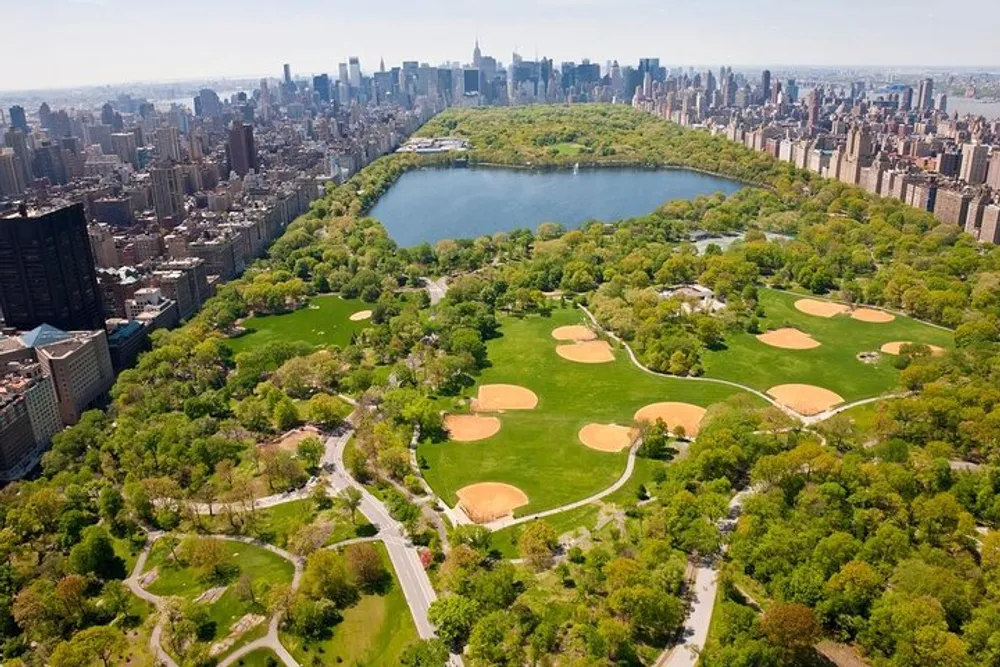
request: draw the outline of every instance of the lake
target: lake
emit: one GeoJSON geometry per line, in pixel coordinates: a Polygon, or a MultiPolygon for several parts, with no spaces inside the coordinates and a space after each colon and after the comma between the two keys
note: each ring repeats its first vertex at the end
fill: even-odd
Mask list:
{"type": "Polygon", "coordinates": [[[721,191],[731,195],[745,185],[728,179],[685,170],[600,169],[573,171],[536,171],[492,168],[430,168],[405,173],[377,203],[369,214],[382,222],[393,239],[401,246],[410,247],[425,242],[434,243],[443,239],[471,238],[519,228],[535,229],[541,222],[556,222],[573,229],[590,220],[612,221],[648,214],[669,200],[688,199],[721,191]]]}

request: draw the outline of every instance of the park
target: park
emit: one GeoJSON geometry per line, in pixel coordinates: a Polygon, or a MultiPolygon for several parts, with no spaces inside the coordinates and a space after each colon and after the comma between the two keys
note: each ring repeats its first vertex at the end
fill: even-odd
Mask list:
{"type": "Polygon", "coordinates": [[[324,345],[343,347],[349,344],[353,336],[367,326],[372,313],[371,306],[358,299],[344,299],[337,295],[323,295],[312,299],[303,307],[291,312],[250,317],[242,321],[241,326],[246,332],[229,340],[229,344],[235,353],[259,347],[275,341],[293,342],[302,341],[315,346],[324,345]]]}

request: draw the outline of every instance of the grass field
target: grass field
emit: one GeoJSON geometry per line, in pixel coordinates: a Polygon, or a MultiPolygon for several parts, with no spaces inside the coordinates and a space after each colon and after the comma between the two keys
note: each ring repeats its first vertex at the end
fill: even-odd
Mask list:
{"type": "Polygon", "coordinates": [[[492,481],[512,484],[528,494],[530,503],[516,512],[521,515],[577,501],[611,485],[624,471],[627,453],[600,453],[581,444],[576,433],[589,422],[631,424],[636,410],[657,401],[682,401],[706,407],[743,392],[728,386],[652,376],[636,369],[620,349],[613,363],[594,365],[574,363],[558,357],[551,331],[558,326],[582,323],[584,317],[578,309],[556,309],[550,317],[508,318],[502,319],[502,337],[488,342],[490,365],[477,380],[480,384],[505,383],[524,385],[540,397],[536,410],[510,411],[499,416],[503,425],[497,436],[478,442],[421,443],[419,451],[429,466],[423,473],[434,491],[451,506],[457,502],[456,491],[471,483],[492,481]]]}
{"type": "MultiPolygon", "coordinates": [[[[343,610],[343,620],[333,628],[331,637],[325,641],[306,644],[300,637],[282,632],[281,639],[282,643],[302,665],[312,665],[317,658],[324,665],[342,664],[354,667],[397,667],[400,663],[400,655],[408,645],[417,641],[418,635],[401,588],[393,571],[392,583],[387,593],[380,595],[365,595],[353,606],[343,610]]],[[[392,573],[392,567],[383,544],[377,543],[378,548],[387,569],[392,573]]]]}
{"type": "Polygon", "coordinates": [[[236,354],[253,346],[263,345],[278,340],[291,341],[302,341],[314,345],[333,345],[343,347],[349,343],[353,334],[367,326],[367,322],[352,322],[349,318],[353,313],[364,310],[370,310],[372,306],[357,299],[345,300],[336,295],[324,295],[311,300],[307,306],[290,313],[247,318],[242,324],[249,332],[228,342],[236,354]]]}
{"type": "Polygon", "coordinates": [[[849,402],[886,393],[896,387],[900,372],[893,367],[893,356],[883,355],[877,363],[867,364],[857,359],[858,353],[878,350],[885,342],[908,341],[936,345],[946,348],[954,347],[952,332],[938,329],[906,317],[899,316],[891,323],[879,324],[856,321],[848,315],[840,315],[829,319],[805,314],[795,309],[794,304],[801,297],[762,288],[758,295],[766,316],[760,320],[761,331],[791,326],[809,334],[823,345],[811,350],[785,350],[766,345],[747,333],[726,336],[726,349],[706,352],[705,357],[706,376],[732,380],[764,391],[775,385],[793,383],[809,384],[832,390],[849,402]]]}
{"type": "Polygon", "coordinates": [[[241,667],[267,667],[274,664],[281,665],[281,662],[273,651],[269,649],[258,649],[246,655],[236,662],[241,667]]]}
{"type": "MultiPolygon", "coordinates": [[[[153,594],[163,596],[179,596],[190,601],[218,583],[200,580],[193,568],[172,565],[168,538],[162,538],[151,549],[146,571],[158,566],[158,577],[146,588],[153,594]]],[[[240,575],[247,574],[254,582],[263,581],[273,585],[291,582],[294,569],[290,562],[262,548],[232,541],[225,541],[229,562],[238,566],[240,575]]],[[[211,618],[216,624],[215,640],[225,637],[233,623],[244,615],[253,611],[251,604],[238,596],[233,579],[219,599],[207,607],[211,618]]]]}
{"type": "MultiPolygon", "coordinates": [[[[558,537],[582,528],[589,530],[594,528],[601,507],[596,503],[592,503],[585,506],[563,512],[537,520],[552,526],[558,537]]],[[[527,524],[506,528],[492,533],[492,548],[497,551],[505,558],[511,559],[520,557],[517,543],[527,524]]]]}
{"type": "Polygon", "coordinates": [[[289,538],[301,527],[320,521],[331,524],[332,530],[325,544],[331,544],[352,538],[369,534],[369,522],[357,511],[353,525],[350,512],[339,506],[335,498],[333,508],[317,512],[311,499],[304,499],[281,504],[259,511],[259,519],[262,523],[262,531],[271,543],[283,548],[287,547],[289,538]]]}

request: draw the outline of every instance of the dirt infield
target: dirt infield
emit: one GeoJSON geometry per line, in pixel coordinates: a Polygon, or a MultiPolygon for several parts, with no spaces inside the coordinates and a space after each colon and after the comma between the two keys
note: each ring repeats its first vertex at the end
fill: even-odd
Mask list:
{"type": "Polygon", "coordinates": [[[801,384],[787,384],[771,387],[766,393],[782,404],[800,414],[807,416],[815,415],[832,408],[844,402],[843,398],[834,392],[817,386],[801,384]]]}
{"type": "Polygon", "coordinates": [[[634,420],[639,421],[654,422],[658,420],[663,420],[672,431],[679,426],[683,427],[686,437],[691,438],[697,436],[706,411],[704,408],[692,404],[676,402],[660,402],[645,406],[635,413],[634,420]]]}
{"type": "Polygon", "coordinates": [[[629,447],[638,434],[636,429],[614,424],[607,424],[591,423],[583,427],[578,434],[580,441],[586,446],[593,449],[606,452],[618,452],[629,447]]]}
{"type": "Polygon", "coordinates": [[[509,410],[528,410],[533,409],[537,406],[538,398],[536,394],[530,390],[521,386],[505,384],[495,384],[491,385],[480,385],[478,395],[472,402],[472,409],[476,412],[491,412],[509,410]]]}
{"type": "Polygon", "coordinates": [[[778,348],[794,350],[805,350],[814,349],[821,346],[821,343],[812,338],[812,336],[797,329],[791,328],[782,328],[757,335],[756,338],[763,343],[778,348]]]}
{"type": "Polygon", "coordinates": [[[863,322],[870,323],[888,323],[895,320],[895,316],[884,311],[867,308],[860,308],[853,311],[851,314],[852,319],[863,322]]]}
{"type": "Polygon", "coordinates": [[[526,494],[516,487],[503,483],[488,482],[475,484],[464,487],[457,492],[461,506],[472,521],[479,523],[486,523],[511,514],[514,510],[527,504],[529,500],[526,494]]]}
{"type": "Polygon", "coordinates": [[[609,345],[606,341],[596,340],[595,341],[583,342],[567,345],[561,345],[556,348],[556,351],[559,356],[567,360],[579,363],[596,364],[614,362],[614,355],[609,345]]]}
{"type": "Polygon", "coordinates": [[[831,318],[835,316],[849,311],[849,307],[845,305],[841,304],[813,299],[801,299],[794,302],[794,307],[801,312],[806,314],[820,317],[831,318]]]}
{"type": "Polygon", "coordinates": [[[322,439],[322,435],[320,431],[310,425],[287,432],[279,438],[268,442],[261,443],[260,447],[268,449],[278,449],[294,453],[297,451],[297,447],[299,443],[311,437],[322,439]]]}
{"type": "MultiPolygon", "coordinates": [[[[910,345],[915,344],[909,341],[897,341],[887,343],[881,346],[880,351],[886,354],[897,356],[901,353],[901,348],[905,345],[910,345]]],[[[933,356],[938,356],[945,353],[945,349],[937,346],[924,344],[930,350],[933,356]]]]}
{"type": "Polygon", "coordinates": [[[364,321],[370,319],[373,314],[371,310],[363,310],[357,312],[353,314],[349,317],[350,320],[355,322],[364,321]]]}
{"type": "Polygon", "coordinates": [[[572,325],[559,327],[552,331],[552,337],[558,341],[591,341],[596,340],[597,336],[594,331],[585,326],[579,325],[572,325]]]}
{"type": "Polygon", "coordinates": [[[499,419],[495,417],[472,415],[453,415],[449,414],[444,417],[443,425],[451,440],[459,442],[472,442],[486,439],[491,437],[500,431],[501,423],[499,419]]]}

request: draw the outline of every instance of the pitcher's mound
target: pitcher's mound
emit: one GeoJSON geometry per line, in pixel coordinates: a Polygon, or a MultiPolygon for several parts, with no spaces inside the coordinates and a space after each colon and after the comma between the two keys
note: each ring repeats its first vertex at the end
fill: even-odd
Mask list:
{"type": "Polygon", "coordinates": [[[785,384],[772,387],[766,393],[782,404],[800,414],[807,416],[819,414],[844,402],[843,398],[834,392],[817,386],[801,384],[785,384]]]}
{"type": "Polygon", "coordinates": [[[443,425],[451,440],[461,442],[472,442],[490,438],[500,431],[501,423],[499,419],[495,417],[474,415],[453,415],[449,414],[444,417],[443,425]]]}
{"type": "Polygon", "coordinates": [[[631,446],[637,434],[636,429],[614,424],[606,424],[592,423],[583,427],[578,434],[580,440],[586,447],[605,452],[618,452],[631,446]]]}
{"type": "Polygon", "coordinates": [[[585,342],[568,345],[561,345],[556,348],[556,352],[563,358],[573,362],[593,364],[613,362],[614,356],[610,347],[606,341],[598,340],[585,342]]]}
{"type": "Polygon", "coordinates": [[[512,514],[514,510],[527,504],[529,500],[526,494],[516,487],[503,483],[487,482],[470,485],[462,488],[457,493],[462,507],[471,520],[477,523],[486,523],[512,514]]]}
{"type": "Polygon", "coordinates": [[[537,406],[538,398],[536,394],[530,390],[521,386],[505,384],[494,384],[492,385],[480,385],[478,392],[478,397],[472,401],[472,410],[478,412],[491,412],[509,410],[526,410],[533,409],[537,406]]]}
{"type": "Polygon", "coordinates": [[[794,302],[794,307],[801,312],[810,315],[827,318],[831,318],[835,316],[849,311],[848,306],[841,304],[813,299],[801,299],[794,302]]]}
{"type": "Polygon", "coordinates": [[[859,308],[852,312],[851,317],[856,320],[869,323],[888,323],[894,321],[895,315],[880,310],[867,308],[859,308]]]}
{"type": "Polygon", "coordinates": [[[691,438],[697,436],[706,411],[703,407],[679,402],[660,402],[645,406],[635,413],[634,420],[639,421],[654,422],[658,420],[664,421],[672,432],[679,426],[683,427],[686,437],[691,438]]]}
{"type": "Polygon", "coordinates": [[[594,331],[585,326],[579,325],[571,325],[559,327],[552,331],[552,337],[558,341],[591,341],[596,340],[597,336],[594,331]]]}
{"type": "MultiPolygon", "coordinates": [[[[886,354],[897,356],[901,354],[901,350],[904,345],[913,345],[914,343],[907,341],[899,341],[895,342],[890,342],[881,346],[880,351],[886,354]]],[[[931,352],[933,356],[938,356],[946,352],[943,348],[934,345],[924,344],[931,352]]]]}
{"type": "Polygon", "coordinates": [[[820,342],[815,340],[808,334],[793,328],[783,328],[764,333],[756,336],[758,340],[768,345],[784,349],[797,350],[805,350],[814,349],[821,346],[820,342]]]}
{"type": "Polygon", "coordinates": [[[356,312],[349,317],[350,320],[355,322],[367,320],[371,318],[373,313],[370,309],[356,312]]]}

